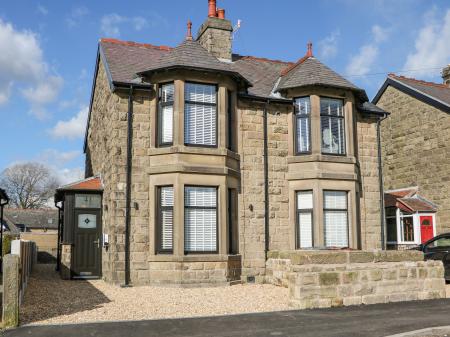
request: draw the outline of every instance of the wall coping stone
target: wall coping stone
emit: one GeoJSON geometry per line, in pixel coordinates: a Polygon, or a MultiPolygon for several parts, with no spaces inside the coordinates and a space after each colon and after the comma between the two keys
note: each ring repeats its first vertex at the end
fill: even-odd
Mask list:
{"type": "Polygon", "coordinates": [[[346,250],[312,250],[308,251],[268,251],[268,259],[289,259],[292,265],[326,264],[366,263],[402,262],[415,261],[424,261],[424,255],[422,252],[414,250],[396,251],[384,251],[380,250],[368,251],[346,250]]]}

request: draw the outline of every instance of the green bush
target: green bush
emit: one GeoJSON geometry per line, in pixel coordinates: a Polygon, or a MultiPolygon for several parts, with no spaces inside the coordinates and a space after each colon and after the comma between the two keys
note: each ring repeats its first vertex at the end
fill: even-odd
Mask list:
{"type": "Polygon", "coordinates": [[[13,237],[12,236],[7,234],[3,234],[3,246],[2,244],[3,250],[3,256],[10,253],[11,251],[11,242],[13,239],[13,237]]]}

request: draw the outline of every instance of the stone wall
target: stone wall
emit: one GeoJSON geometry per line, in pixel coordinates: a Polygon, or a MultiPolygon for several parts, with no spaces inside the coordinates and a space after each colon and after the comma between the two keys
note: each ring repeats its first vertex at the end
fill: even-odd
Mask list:
{"type": "Polygon", "coordinates": [[[423,253],[416,251],[344,251],[332,252],[320,251],[298,252],[271,252],[267,264],[267,282],[289,288],[290,306],[301,309],[353,305],[382,303],[402,301],[445,298],[445,288],[444,269],[441,261],[423,261],[423,253]]]}
{"type": "Polygon", "coordinates": [[[35,242],[37,247],[38,261],[40,263],[56,263],[57,251],[57,232],[53,233],[48,233],[24,232],[20,234],[20,239],[27,240],[35,242]]]}
{"type": "Polygon", "coordinates": [[[382,127],[383,160],[384,186],[386,190],[418,186],[420,195],[438,205],[437,220],[437,232],[442,233],[450,230],[450,158],[449,154],[450,148],[450,114],[444,112],[412,97],[391,86],[389,86],[381,97],[377,105],[391,114],[388,118],[381,123],[382,127]]]}
{"type": "Polygon", "coordinates": [[[361,236],[361,249],[368,250],[381,248],[381,218],[380,211],[381,207],[380,198],[380,189],[378,165],[377,128],[376,120],[362,116],[358,113],[357,118],[357,155],[359,163],[360,177],[360,208],[361,236]]]}

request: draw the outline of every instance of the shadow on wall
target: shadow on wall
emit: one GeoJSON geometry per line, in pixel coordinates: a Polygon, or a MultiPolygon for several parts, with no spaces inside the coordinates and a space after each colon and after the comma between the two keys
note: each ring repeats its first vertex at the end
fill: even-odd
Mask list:
{"type": "Polygon", "coordinates": [[[58,273],[55,270],[55,265],[51,264],[37,264],[30,278],[23,302],[20,311],[20,325],[29,324],[59,316],[72,314],[78,312],[95,309],[110,301],[106,296],[87,281],[79,280],[61,280],[58,273]]]}

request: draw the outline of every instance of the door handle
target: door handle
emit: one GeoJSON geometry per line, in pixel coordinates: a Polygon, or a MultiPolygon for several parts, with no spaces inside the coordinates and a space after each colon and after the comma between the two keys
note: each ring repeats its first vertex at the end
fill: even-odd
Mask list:
{"type": "Polygon", "coordinates": [[[100,248],[100,240],[99,239],[92,242],[95,244],[97,244],[97,247],[100,248]]]}

